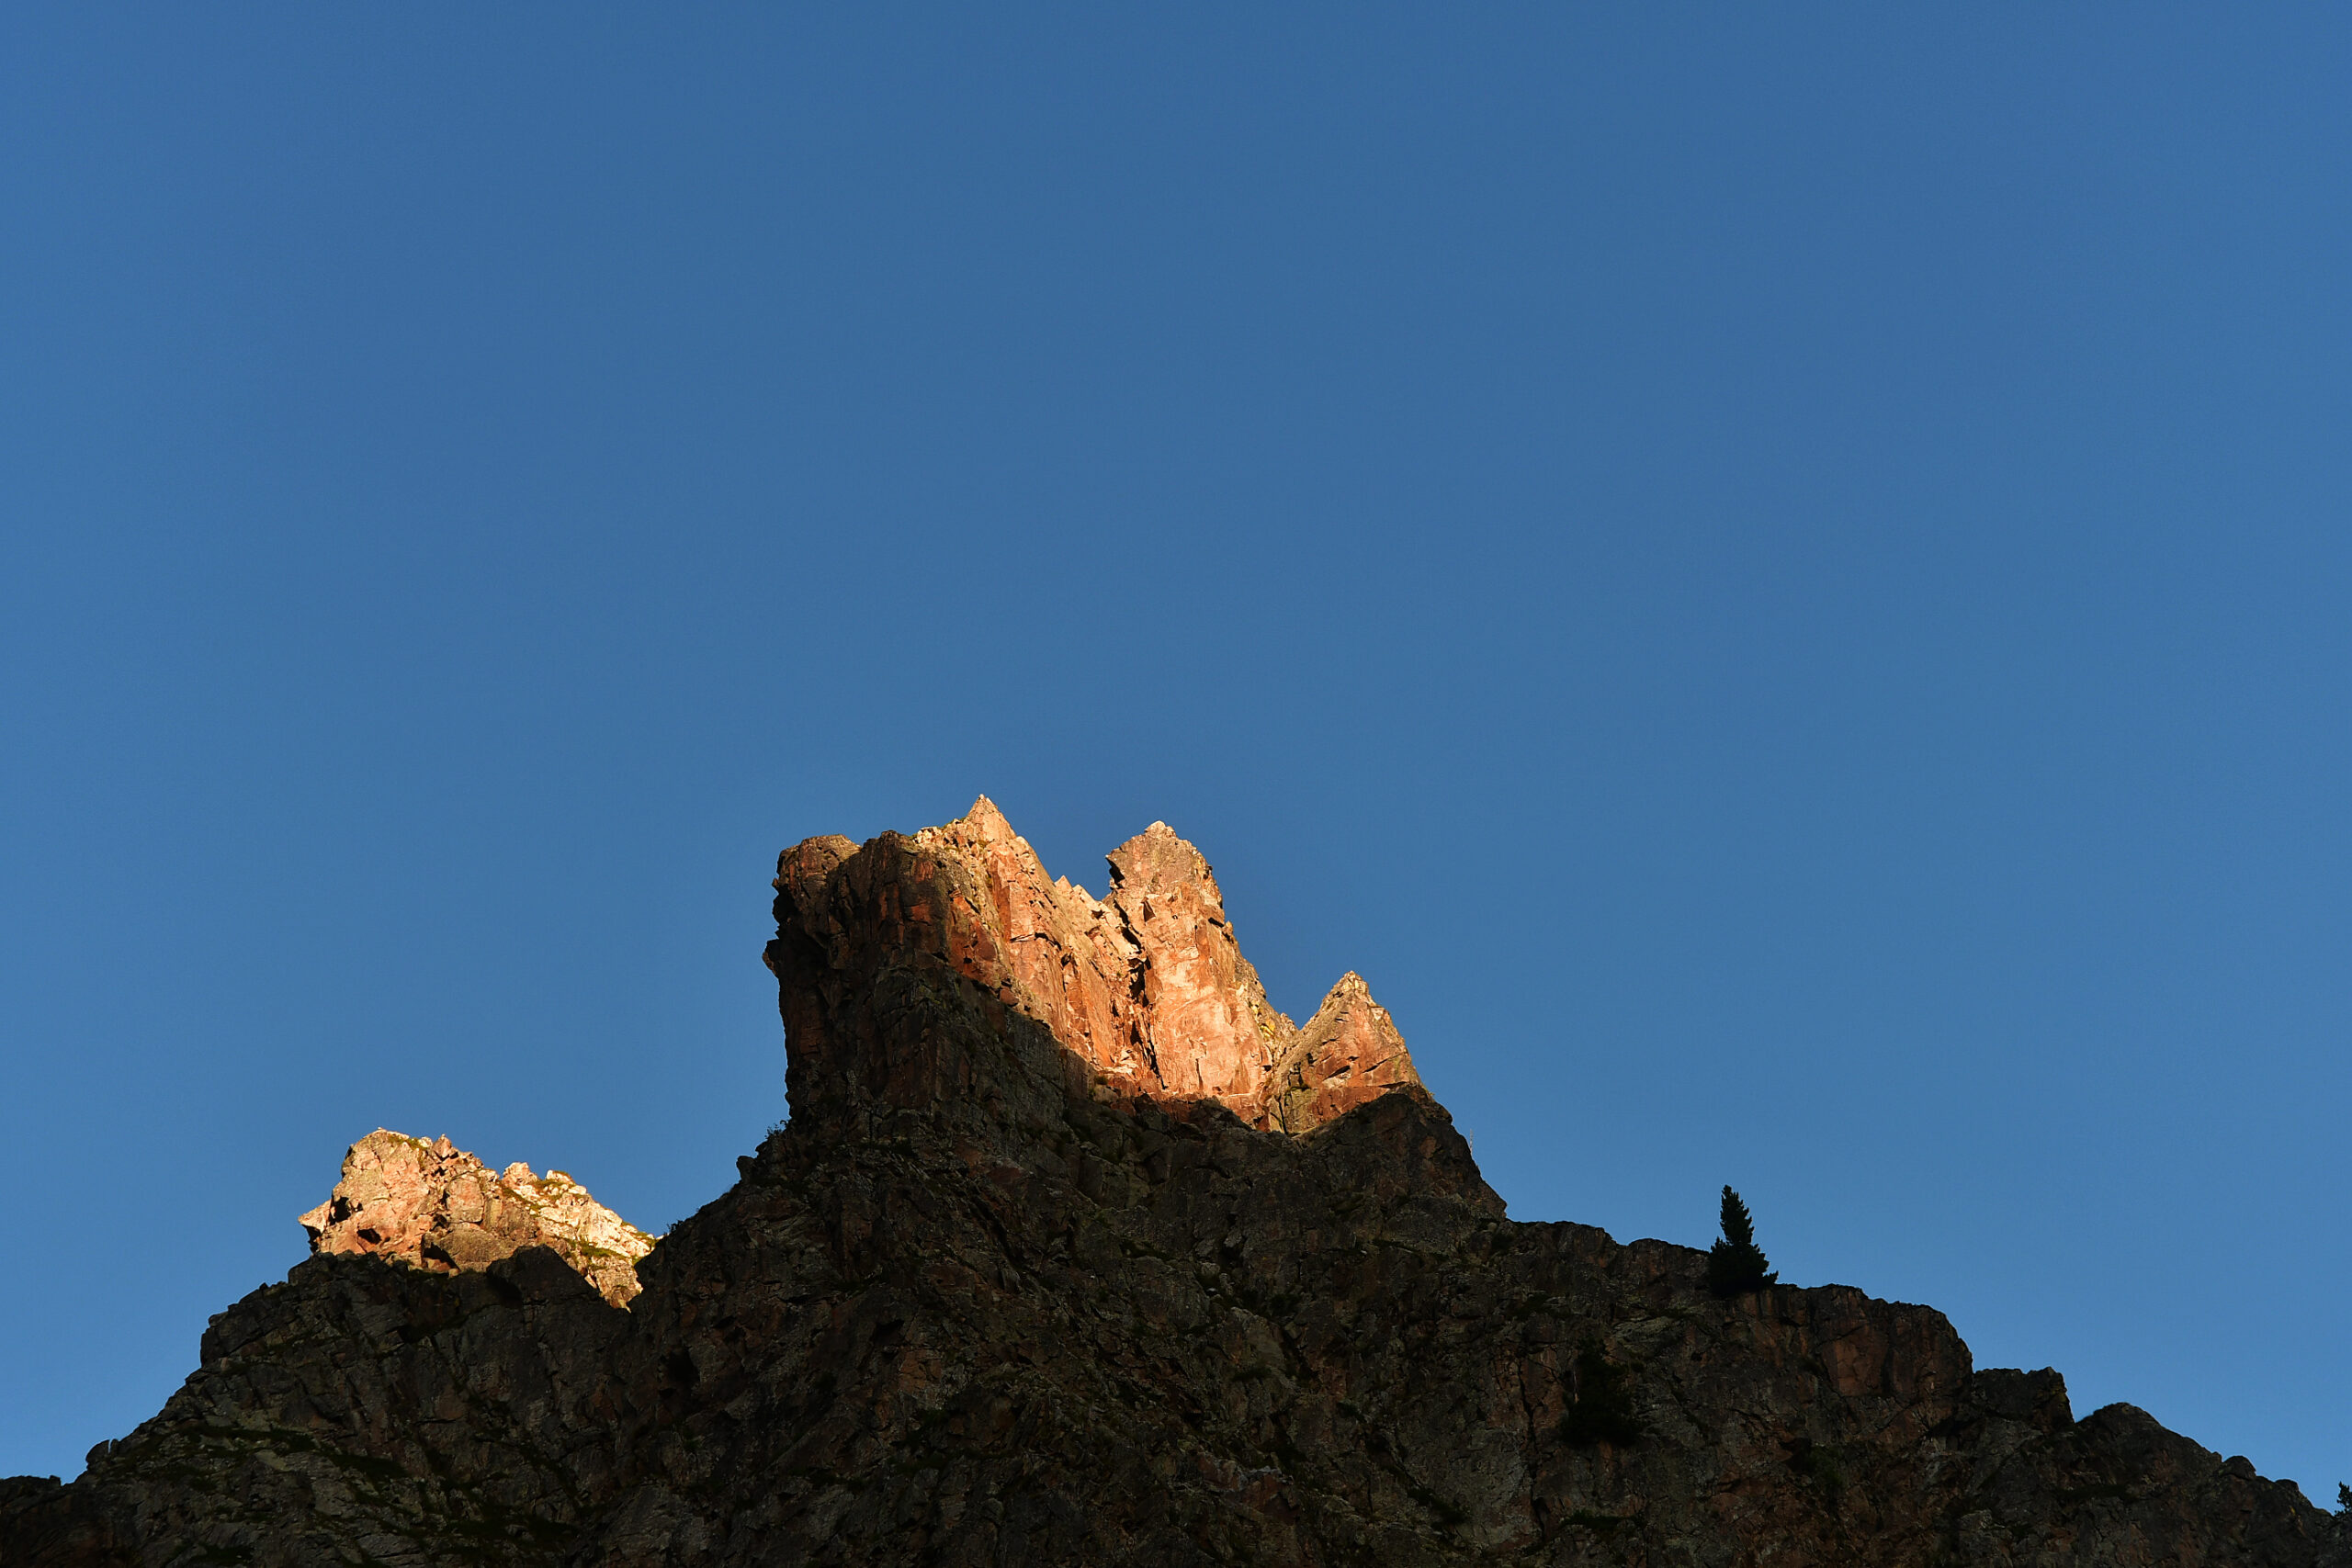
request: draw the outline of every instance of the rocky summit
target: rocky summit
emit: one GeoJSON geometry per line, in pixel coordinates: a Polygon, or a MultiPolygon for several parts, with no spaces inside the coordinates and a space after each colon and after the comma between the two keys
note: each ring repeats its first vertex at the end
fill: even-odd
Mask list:
{"type": "Polygon", "coordinates": [[[379,1129],[351,1147],[330,1199],[300,1217],[314,1253],[370,1255],[443,1273],[482,1269],[526,1247],[550,1247],[615,1306],[626,1306],[641,1289],[633,1265],[653,1247],[655,1237],[628,1225],[560,1169],[537,1178],[520,1162],[496,1173],[445,1138],[433,1142],[379,1129]]]}
{"type": "Polygon", "coordinates": [[[93,1451],[81,1479],[0,1481],[0,1564],[314,1565],[1306,1564],[2352,1564],[2343,1519],[2120,1404],[2076,1418],[2055,1372],[1980,1370],[1940,1314],[1836,1285],[1710,1294],[1703,1252],[1571,1224],[1512,1223],[1363,980],[1346,975],[1303,1026],[1269,1004],[1200,853],[1160,824],[1113,852],[1102,898],[1054,877],[985,799],[961,820],[910,835],[811,839],[781,856],[769,964],[780,986],[791,1111],[723,1195],[655,1242],[559,1173],[495,1172],[450,1145],[379,1131],[354,1146],[331,1197],[302,1218],[314,1255],[212,1320],[197,1371],[152,1421],[93,1451]]]}

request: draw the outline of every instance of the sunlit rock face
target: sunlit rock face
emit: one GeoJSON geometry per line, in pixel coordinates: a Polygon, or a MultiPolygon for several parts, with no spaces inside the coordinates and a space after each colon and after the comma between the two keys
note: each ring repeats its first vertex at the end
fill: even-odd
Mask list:
{"type": "MultiPolygon", "coordinates": [[[[778,878],[780,934],[768,957],[786,985],[787,1028],[797,1056],[832,1049],[834,1037],[815,1016],[791,1016],[797,977],[860,972],[875,953],[939,959],[984,995],[1035,1021],[1112,1095],[1219,1103],[1250,1126],[1302,1134],[1391,1089],[1420,1088],[1406,1044],[1357,975],[1343,976],[1304,1032],[1271,1005],[1253,965],[1243,956],[1209,863],[1194,847],[1159,822],[1110,852],[1106,895],[1099,900],[1066,879],[1054,878],[985,796],[961,820],[908,836],[886,835],[861,851],[842,838],[809,840],[781,857],[778,878]]],[[[852,1077],[885,1100],[900,1095],[919,1104],[945,1086],[910,1079],[898,1090],[861,1072],[852,1077]]],[[[842,1076],[828,1063],[827,1088],[842,1076]]]]}
{"type": "Polygon", "coordinates": [[[517,1162],[499,1173],[444,1138],[432,1142],[380,1129],[351,1146],[331,1197],[300,1217],[315,1253],[376,1256],[411,1267],[440,1271],[480,1270],[526,1247],[548,1247],[616,1305],[626,1305],[639,1292],[635,1264],[652,1248],[655,1239],[594,1201],[586,1190],[558,1169],[535,1178],[528,1166],[517,1162]]]}
{"type": "Polygon", "coordinates": [[[1335,986],[1306,1026],[1285,1038],[1278,1053],[1265,1094],[1264,1122],[1294,1134],[1307,1132],[1392,1090],[1419,1086],[1407,1046],[1385,1009],[1378,1006],[1363,979],[1351,971],[1335,986]]]}
{"type": "MultiPolygon", "coordinates": [[[[1536,1564],[2347,1567],[2343,1522],[2123,1404],[2075,1419],[2057,1373],[1980,1370],[1941,1314],[1833,1285],[1711,1296],[1702,1251],[1568,1224],[1513,1224],[1363,981],[1346,975],[1302,1027],[1270,1007],[1202,855],[1161,824],[1114,850],[1102,898],[1055,876],[985,799],[962,819],[911,834],[807,840],[780,857],[769,964],[786,1031],[790,1119],[740,1163],[741,1180],[656,1243],[556,1173],[494,1172],[451,1146],[379,1132],[354,1147],[332,1199],[304,1217],[315,1255],[211,1321],[195,1373],[155,1418],[95,1452],[79,1482],[0,1481],[0,1565],[501,1564],[519,1568],[752,1568],[755,1565],[1378,1568],[1536,1564]]],[[[1706,1194],[1722,1172],[1659,1172],[1706,1194]]],[[[1464,945],[1448,930],[1430,965],[1464,945]]]]}

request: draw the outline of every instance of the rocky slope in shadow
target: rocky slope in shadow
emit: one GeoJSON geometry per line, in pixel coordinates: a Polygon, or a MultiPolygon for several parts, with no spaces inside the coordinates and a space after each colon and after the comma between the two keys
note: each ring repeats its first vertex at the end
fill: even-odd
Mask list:
{"type": "Polygon", "coordinates": [[[964,820],[910,836],[810,840],[782,857],[770,964],[781,984],[793,1118],[741,1163],[741,1181],[642,1256],[634,1296],[611,1275],[612,1231],[575,1205],[544,1221],[444,1145],[424,1145],[390,1230],[314,1210],[320,1254],[213,1321],[198,1371],[153,1421],[95,1453],[79,1482],[0,1482],[0,1564],[666,1564],[2249,1563],[2336,1568],[2352,1561],[2336,1517],[2120,1404],[2075,1420],[2055,1373],[1978,1371],[1941,1314],[1834,1287],[1709,1296],[1702,1252],[1572,1225],[1510,1223],[1363,981],[1347,976],[1303,1028],[1268,1005],[1197,852],[1159,825],[1116,851],[1103,899],[1053,878],[984,800],[964,820]]]}

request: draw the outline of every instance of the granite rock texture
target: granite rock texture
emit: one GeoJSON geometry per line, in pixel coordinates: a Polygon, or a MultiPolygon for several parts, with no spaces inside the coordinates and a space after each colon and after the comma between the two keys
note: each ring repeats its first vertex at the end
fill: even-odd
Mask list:
{"type": "Polygon", "coordinates": [[[2250,1564],[2328,1568],[2352,1563],[2339,1518],[2120,1404],[2075,1419],[2056,1373],[1979,1370],[1941,1314],[1836,1286],[1711,1297],[1701,1251],[1571,1224],[1511,1223],[1361,979],[1345,977],[1303,1029],[1268,1006],[1198,852],[1158,825],[1114,852],[1104,898],[1054,879],[985,800],[961,821],[912,835],[805,841],[779,862],[774,970],[787,1031],[791,1120],[741,1162],[742,1179],[637,1262],[641,1292],[618,1303],[550,1245],[489,1258],[400,1247],[322,1252],[213,1321],[198,1371],[154,1420],[94,1452],[81,1480],[0,1482],[0,1562],[8,1564],[2250,1564]]]}
{"type": "Polygon", "coordinates": [[[432,1142],[380,1129],[351,1145],[330,1199],[299,1217],[315,1253],[372,1255],[439,1273],[481,1270],[526,1247],[550,1247],[616,1306],[626,1305],[640,1289],[634,1265],[652,1248],[656,1238],[627,1224],[560,1169],[537,1178],[519,1161],[498,1173],[444,1137],[432,1142]]]}

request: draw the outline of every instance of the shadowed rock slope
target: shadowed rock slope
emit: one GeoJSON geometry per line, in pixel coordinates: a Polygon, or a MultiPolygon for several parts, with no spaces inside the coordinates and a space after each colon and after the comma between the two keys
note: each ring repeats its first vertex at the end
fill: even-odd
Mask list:
{"type": "Polygon", "coordinates": [[[576,1205],[548,1217],[447,1145],[358,1145],[359,1173],[400,1168],[399,1225],[356,1251],[353,1177],[310,1216],[320,1253],[213,1320],[198,1371],[153,1421],[95,1453],[79,1482],[0,1482],[0,1564],[2250,1564],[2335,1568],[2350,1562],[2336,1517],[2120,1404],[2075,1420],[2055,1373],[1978,1371],[1941,1314],[1836,1286],[1710,1297],[1702,1252],[1566,1224],[1512,1224],[1362,979],[1347,976],[1303,1028],[1269,1006],[1198,852],[1159,824],[1114,853],[1104,897],[1052,878],[985,800],[961,821],[910,836],[810,840],[781,857],[772,967],[786,1027],[792,1121],[741,1162],[741,1180],[636,1261],[637,1294],[613,1282],[614,1231],[576,1205]]]}

